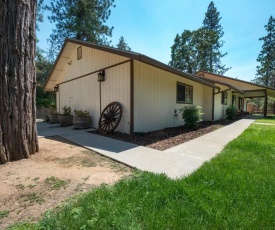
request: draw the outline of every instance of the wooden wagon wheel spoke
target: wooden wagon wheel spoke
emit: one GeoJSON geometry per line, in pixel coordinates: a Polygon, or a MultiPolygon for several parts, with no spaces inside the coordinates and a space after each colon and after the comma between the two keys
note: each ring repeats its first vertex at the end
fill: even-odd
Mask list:
{"type": "Polygon", "coordinates": [[[115,130],[119,124],[120,121],[122,117],[122,107],[120,103],[118,102],[112,102],[104,108],[99,119],[98,125],[99,129],[100,132],[106,134],[111,132],[115,130]]]}

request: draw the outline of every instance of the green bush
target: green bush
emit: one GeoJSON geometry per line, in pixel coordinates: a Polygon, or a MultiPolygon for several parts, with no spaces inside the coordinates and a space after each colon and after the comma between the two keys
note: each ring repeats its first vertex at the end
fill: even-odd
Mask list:
{"type": "Polygon", "coordinates": [[[230,105],[230,106],[226,108],[226,119],[230,120],[234,120],[236,118],[237,114],[237,110],[235,106],[234,105],[230,105]]]}
{"type": "Polygon", "coordinates": [[[60,115],[67,116],[71,116],[72,115],[71,112],[71,107],[66,105],[63,107],[62,106],[63,113],[60,115]]]}
{"type": "Polygon", "coordinates": [[[47,108],[53,106],[54,108],[56,104],[56,100],[55,95],[53,92],[44,92],[43,87],[41,86],[37,86],[36,93],[36,105],[39,107],[43,107],[47,108]]]}
{"type": "Polygon", "coordinates": [[[203,113],[201,113],[201,107],[199,106],[193,105],[189,105],[191,106],[187,106],[180,109],[179,110],[182,114],[182,118],[183,118],[185,123],[185,127],[193,129],[197,128],[199,122],[202,121],[202,117],[203,113]]]}
{"type": "Polygon", "coordinates": [[[85,117],[89,116],[89,111],[85,110],[74,110],[75,115],[79,117],[85,117]]]}

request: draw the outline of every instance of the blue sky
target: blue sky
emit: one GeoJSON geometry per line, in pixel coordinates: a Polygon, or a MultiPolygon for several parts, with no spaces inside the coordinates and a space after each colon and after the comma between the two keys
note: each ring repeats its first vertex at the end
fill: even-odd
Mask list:
{"type": "MultiPolygon", "coordinates": [[[[124,36],[125,40],[133,51],[143,54],[162,62],[166,64],[170,61],[171,49],[175,37],[177,33],[181,34],[185,29],[194,30],[201,27],[210,0],[115,0],[116,7],[113,8],[107,24],[114,27],[112,39],[112,45],[117,45],[120,36],[124,36]]],[[[264,27],[268,22],[270,16],[275,16],[275,0],[215,0],[214,3],[222,18],[221,23],[224,31],[224,35],[222,39],[226,42],[221,50],[228,53],[221,61],[228,67],[233,67],[224,75],[249,81],[254,79],[256,71],[257,62],[256,60],[261,49],[262,43],[259,38],[266,35],[264,27]]],[[[48,49],[47,40],[54,26],[49,23],[46,16],[49,13],[45,12],[44,22],[40,26],[40,30],[37,35],[39,40],[38,46],[44,50],[48,49]]],[[[48,0],[43,1],[48,2],[48,0]]]]}

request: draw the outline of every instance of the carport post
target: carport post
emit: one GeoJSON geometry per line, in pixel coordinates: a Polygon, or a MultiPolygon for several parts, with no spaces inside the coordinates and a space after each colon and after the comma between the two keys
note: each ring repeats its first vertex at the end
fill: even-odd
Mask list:
{"type": "Polygon", "coordinates": [[[267,90],[265,90],[265,97],[264,110],[264,117],[268,116],[267,115],[267,101],[268,99],[267,94],[267,90]]]}

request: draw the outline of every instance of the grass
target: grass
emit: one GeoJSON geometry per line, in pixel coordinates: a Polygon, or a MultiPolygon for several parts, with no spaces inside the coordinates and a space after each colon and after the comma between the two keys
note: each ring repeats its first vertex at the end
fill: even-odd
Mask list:
{"type": "Polygon", "coordinates": [[[0,219],[1,219],[8,216],[10,211],[6,210],[2,211],[0,211],[0,219]]]}
{"type": "Polygon", "coordinates": [[[21,198],[25,199],[23,200],[25,201],[29,201],[31,203],[37,203],[41,205],[44,201],[44,200],[41,194],[39,193],[38,193],[32,192],[34,193],[29,193],[21,195],[21,198]]]}
{"type": "Polygon", "coordinates": [[[259,123],[266,123],[275,124],[275,116],[273,116],[269,118],[258,119],[254,122],[257,123],[255,122],[259,123]]]}
{"type": "Polygon", "coordinates": [[[45,183],[49,186],[51,190],[58,190],[62,188],[63,187],[67,186],[67,184],[71,181],[66,181],[58,179],[57,177],[52,176],[50,177],[49,177],[45,179],[45,183]]]}
{"type": "Polygon", "coordinates": [[[274,229],[275,223],[275,172],[274,168],[275,162],[275,126],[252,125],[238,138],[228,144],[219,156],[206,163],[196,172],[185,178],[177,180],[172,180],[163,175],[156,175],[146,172],[134,174],[133,178],[124,179],[112,186],[104,185],[87,193],[83,194],[72,200],[63,207],[47,213],[36,225],[30,225],[30,228],[12,228],[16,229],[126,229],[274,229]]]}

